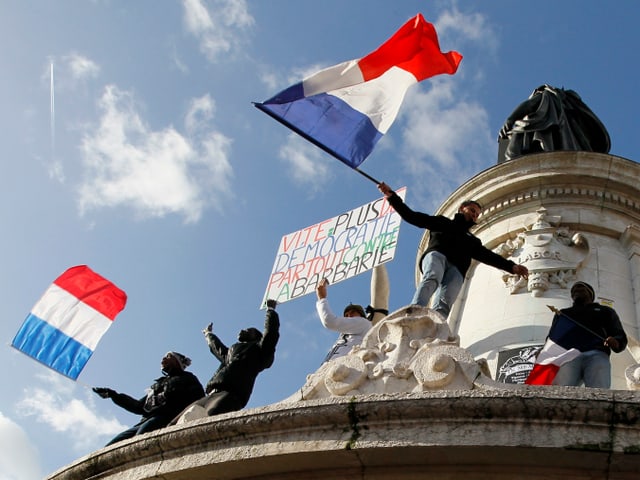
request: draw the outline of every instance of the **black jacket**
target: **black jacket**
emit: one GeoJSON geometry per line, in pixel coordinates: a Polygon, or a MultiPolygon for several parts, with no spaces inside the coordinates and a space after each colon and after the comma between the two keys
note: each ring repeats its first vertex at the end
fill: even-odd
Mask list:
{"type": "Polygon", "coordinates": [[[254,386],[255,381],[259,373],[273,364],[276,347],[279,337],[279,316],[275,310],[269,309],[266,314],[263,336],[260,341],[244,342],[238,342],[227,348],[214,333],[207,333],[207,340],[211,352],[221,363],[217,371],[207,384],[206,389],[207,395],[214,390],[229,392],[236,396],[244,406],[248,402],[254,386]]]}
{"type": "Polygon", "coordinates": [[[158,416],[167,417],[167,423],[193,402],[204,397],[204,391],[200,382],[193,373],[186,371],[179,372],[156,379],[149,389],[148,395],[139,399],[135,399],[123,393],[114,393],[111,397],[112,401],[117,405],[133,413],[142,415],[144,419],[158,416]]]}
{"type": "Polygon", "coordinates": [[[612,336],[618,341],[619,345],[615,352],[619,353],[626,348],[628,340],[617,314],[614,309],[598,303],[591,303],[584,305],[574,305],[560,311],[568,317],[569,323],[564,324],[572,327],[574,322],[586,328],[570,328],[565,335],[557,314],[554,317],[550,331],[550,335],[555,342],[567,348],[575,348],[583,352],[594,350],[600,350],[610,355],[611,349],[604,345],[603,339],[612,336]]]}
{"type": "Polygon", "coordinates": [[[407,206],[395,192],[388,201],[401,218],[414,226],[430,230],[430,236],[428,246],[420,260],[420,265],[425,254],[434,251],[442,253],[447,259],[452,264],[465,276],[472,258],[480,262],[506,271],[511,273],[515,263],[502,257],[483,246],[480,240],[468,231],[475,223],[467,221],[462,213],[457,213],[452,220],[443,216],[433,216],[423,213],[414,211],[407,206]]]}

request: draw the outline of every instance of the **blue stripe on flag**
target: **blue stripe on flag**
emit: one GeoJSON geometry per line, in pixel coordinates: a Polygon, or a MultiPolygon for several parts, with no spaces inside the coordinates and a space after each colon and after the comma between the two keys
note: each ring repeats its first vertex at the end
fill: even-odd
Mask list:
{"type": "Polygon", "coordinates": [[[33,314],[29,314],[12,342],[12,346],[60,373],[75,380],[91,356],[93,351],[60,331],[33,314]]]}
{"type": "Polygon", "coordinates": [[[320,94],[289,103],[281,104],[256,104],[256,106],[318,146],[353,168],[357,168],[368,156],[382,135],[375,127],[368,116],[354,109],[341,99],[329,94],[320,94]]]}
{"type": "Polygon", "coordinates": [[[273,97],[264,102],[266,104],[278,104],[287,103],[298,100],[304,97],[304,89],[302,81],[295,84],[280,92],[273,97]]]}
{"type": "Polygon", "coordinates": [[[556,314],[549,333],[549,338],[558,345],[568,350],[572,348],[575,348],[583,352],[597,348],[602,344],[603,340],[592,333],[572,320],[561,314],[556,314]]]}

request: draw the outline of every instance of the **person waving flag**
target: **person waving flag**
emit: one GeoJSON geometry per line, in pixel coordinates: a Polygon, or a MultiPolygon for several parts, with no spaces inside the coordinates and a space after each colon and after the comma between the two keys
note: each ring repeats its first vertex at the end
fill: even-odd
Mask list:
{"type": "Polygon", "coordinates": [[[359,59],[347,61],[320,71],[312,75],[261,103],[253,103],[258,108],[349,166],[355,169],[367,158],[380,138],[386,133],[395,119],[408,88],[418,82],[439,74],[454,74],[463,56],[455,51],[441,52],[436,31],[433,25],[427,22],[420,13],[407,22],[390,38],[375,51],[359,59]]]}

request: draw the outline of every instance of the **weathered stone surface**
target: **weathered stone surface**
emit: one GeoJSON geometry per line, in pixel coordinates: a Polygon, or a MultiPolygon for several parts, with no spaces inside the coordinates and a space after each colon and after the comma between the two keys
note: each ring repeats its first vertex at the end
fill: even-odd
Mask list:
{"type": "Polygon", "coordinates": [[[209,479],[337,479],[358,478],[372,480],[428,478],[443,479],[474,479],[517,478],[530,479],[635,478],[640,464],[640,393],[565,387],[536,387],[500,384],[484,374],[482,365],[459,346],[443,317],[425,307],[407,306],[391,314],[373,327],[359,347],[355,347],[349,355],[324,364],[297,393],[275,405],[199,419],[136,437],[98,451],[51,475],[48,480],[125,479],[201,480],[209,479]]]}
{"type": "Polygon", "coordinates": [[[212,417],[138,436],[85,457],[51,475],[48,480],[127,479],[199,480],[204,479],[336,479],[357,478],[370,480],[427,478],[444,479],[493,479],[497,478],[548,479],[635,479],[640,465],[640,393],[564,387],[521,387],[509,390],[432,391],[428,392],[337,397],[276,405],[212,417]]]}

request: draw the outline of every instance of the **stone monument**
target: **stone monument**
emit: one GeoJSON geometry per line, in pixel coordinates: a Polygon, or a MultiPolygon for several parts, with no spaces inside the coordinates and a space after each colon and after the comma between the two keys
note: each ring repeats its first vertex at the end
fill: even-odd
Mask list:
{"type": "MultiPolygon", "coordinates": [[[[448,320],[426,307],[405,306],[376,321],[361,343],[345,356],[325,363],[292,395],[273,405],[192,420],[117,443],[86,456],[50,475],[48,480],[100,480],[323,479],[399,480],[432,479],[636,479],[640,462],[640,391],[640,345],[637,341],[640,315],[640,184],[640,164],[608,154],[608,138],[588,128],[585,135],[598,137],[590,147],[558,148],[543,141],[535,151],[516,150],[515,143],[529,142],[526,125],[507,121],[504,140],[516,139],[504,161],[470,179],[448,198],[436,213],[452,217],[462,200],[475,199],[485,206],[475,233],[488,247],[529,267],[529,281],[523,281],[481,264],[473,265],[448,320]],[[600,301],[615,306],[631,339],[627,354],[614,356],[612,390],[522,385],[537,349],[543,342],[552,319],[547,303],[561,308],[569,304],[569,285],[578,278],[594,286],[600,301]],[[594,151],[594,145],[606,146],[606,152],[594,151]]],[[[428,241],[428,231],[419,245],[417,261],[428,241]]],[[[373,287],[383,298],[387,290],[373,287]]]]}

